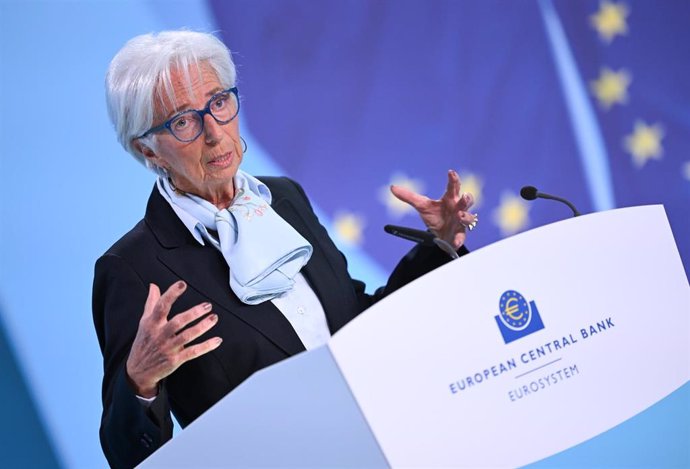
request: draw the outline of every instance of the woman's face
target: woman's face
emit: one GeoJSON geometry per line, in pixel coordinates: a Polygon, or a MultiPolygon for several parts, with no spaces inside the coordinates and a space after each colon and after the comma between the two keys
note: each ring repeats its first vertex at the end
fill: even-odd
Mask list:
{"type": "MultiPolygon", "coordinates": [[[[242,148],[239,132],[239,117],[224,125],[218,124],[210,114],[205,114],[204,119],[204,129],[200,136],[191,142],[180,142],[168,131],[157,133],[154,148],[143,147],[140,143],[141,152],[157,166],[165,168],[177,189],[195,194],[202,197],[215,205],[227,207],[234,196],[233,180],[242,159],[242,148]]],[[[170,102],[167,96],[162,104],[156,103],[154,125],[159,125],[182,111],[193,109],[202,110],[213,95],[224,90],[214,71],[207,63],[200,66],[201,74],[194,65],[189,70],[191,81],[191,95],[183,74],[178,70],[172,69],[171,79],[174,90],[175,102],[170,102]]]]}

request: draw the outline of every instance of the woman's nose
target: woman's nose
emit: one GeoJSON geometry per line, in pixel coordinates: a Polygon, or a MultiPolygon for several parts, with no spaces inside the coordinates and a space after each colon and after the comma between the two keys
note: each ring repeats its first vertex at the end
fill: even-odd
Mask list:
{"type": "Polygon", "coordinates": [[[222,130],[217,122],[212,115],[206,114],[204,117],[204,136],[206,143],[212,145],[218,143],[222,138],[222,130]]]}

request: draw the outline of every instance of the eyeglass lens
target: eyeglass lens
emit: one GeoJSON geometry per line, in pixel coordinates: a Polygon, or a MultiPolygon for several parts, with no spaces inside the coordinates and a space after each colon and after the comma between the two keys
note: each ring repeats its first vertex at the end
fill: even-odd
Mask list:
{"type": "MultiPolygon", "coordinates": [[[[170,122],[170,129],[174,136],[180,140],[185,141],[190,141],[196,139],[201,133],[203,129],[203,121],[202,114],[198,111],[192,110],[182,113],[170,122]]],[[[231,92],[224,92],[216,95],[210,100],[207,107],[210,113],[218,123],[223,124],[227,123],[235,117],[238,111],[238,104],[236,95],[231,92]]]]}

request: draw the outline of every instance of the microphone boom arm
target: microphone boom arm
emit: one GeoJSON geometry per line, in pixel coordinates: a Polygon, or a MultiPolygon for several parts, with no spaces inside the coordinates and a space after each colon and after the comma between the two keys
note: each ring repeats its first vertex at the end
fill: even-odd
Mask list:
{"type": "Polygon", "coordinates": [[[563,198],[556,196],[548,194],[539,191],[537,197],[545,199],[553,200],[561,202],[567,205],[573,212],[573,216],[579,216],[581,215],[574,205],[569,201],[563,198]]]}

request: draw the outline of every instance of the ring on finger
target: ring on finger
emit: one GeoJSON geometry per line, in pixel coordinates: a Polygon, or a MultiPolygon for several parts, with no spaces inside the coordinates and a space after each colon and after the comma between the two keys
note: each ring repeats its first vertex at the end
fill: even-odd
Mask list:
{"type": "Polygon", "coordinates": [[[471,231],[477,226],[478,222],[478,214],[475,214],[474,216],[474,220],[468,225],[468,229],[471,231]]]}

